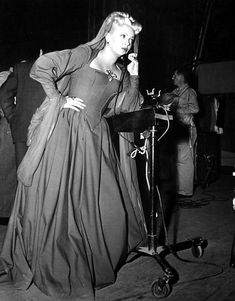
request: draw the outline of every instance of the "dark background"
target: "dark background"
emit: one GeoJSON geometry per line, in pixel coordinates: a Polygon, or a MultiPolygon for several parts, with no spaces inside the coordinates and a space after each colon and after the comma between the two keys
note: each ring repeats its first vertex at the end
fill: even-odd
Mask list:
{"type": "MultiPolygon", "coordinates": [[[[146,89],[154,88],[165,90],[172,88],[172,83],[171,79],[173,71],[176,67],[185,65],[192,66],[194,61],[202,26],[205,22],[205,12],[210,2],[211,12],[204,38],[199,62],[217,62],[235,60],[235,20],[233,6],[234,0],[62,0],[0,0],[0,70],[6,70],[16,62],[21,60],[31,52],[39,53],[40,47],[45,52],[75,47],[94,37],[107,14],[116,10],[128,12],[144,26],[140,35],[139,46],[140,78],[140,86],[141,92],[145,97],[146,89]]],[[[229,134],[226,138],[225,148],[235,150],[235,142],[231,145],[231,140],[235,141],[235,124],[231,126],[231,122],[227,125],[229,134]]],[[[227,120],[232,120],[235,112],[234,101],[234,95],[227,94],[221,96],[226,98],[228,115],[227,120]]],[[[199,94],[199,101],[201,105],[201,118],[207,119],[207,113],[203,107],[204,100],[201,100],[199,94]]]]}
{"type": "MultiPolygon", "coordinates": [[[[1,69],[6,66],[12,65],[18,60],[23,58],[27,51],[32,49],[38,52],[41,47],[45,52],[74,47],[86,41],[94,36],[106,15],[115,10],[123,10],[132,14],[143,26],[140,38],[139,61],[140,59],[142,88],[159,87],[168,83],[172,71],[177,65],[192,64],[195,53],[206,6],[208,0],[103,0],[0,0],[0,63],[1,69]]],[[[235,45],[234,41],[235,33],[235,24],[234,12],[232,8],[233,0],[213,0],[211,15],[203,49],[202,60],[207,61],[233,60],[235,56],[235,45]]]]}

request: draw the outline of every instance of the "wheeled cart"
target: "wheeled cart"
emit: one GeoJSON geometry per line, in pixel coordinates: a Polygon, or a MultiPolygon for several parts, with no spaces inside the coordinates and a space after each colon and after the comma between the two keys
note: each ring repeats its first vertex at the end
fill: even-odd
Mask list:
{"type": "Polygon", "coordinates": [[[148,158],[149,166],[148,170],[149,186],[150,208],[149,218],[150,224],[148,232],[148,241],[146,246],[141,247],[136,250],[136,254],[131,261],[142,255],[145,256],[150,256],[154,258],[163,270],[163,276],[154,281],[153,281],[151,290],[153,295],[157,298],[166,298],[172,290],[172,284],[176,282],[178,278],[177,271],[165,260],[165,256],[169,254],[175,254],[179,251],[191,248],[193,256],[198,258],[202,256],[204,252],[204,249],[207,245],[207,241],[200,236],[181,242],[171,245],[165,245],[159,246],[157,239],[157,219],[158,215],[157,211],[159,199],[159,195],[157,191],[156,182],[156,147],[159,137],[158,133],[160,125],[158,120],[166,122],[167,120],[157,112],[155,106],[147,109],[143,109],[135,112],[119,114],[112,121],[112,125],[115,132],[124,132],[143,131],[147,132],[148,146],[148,158]]]}

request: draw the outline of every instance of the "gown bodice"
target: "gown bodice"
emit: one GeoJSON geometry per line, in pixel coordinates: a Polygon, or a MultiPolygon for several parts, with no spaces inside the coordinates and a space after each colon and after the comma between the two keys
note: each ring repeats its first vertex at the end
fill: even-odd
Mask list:
{"type": "Polygon", "coordinates": [[[81,98],[85,102],[86,106],[83,112],[87,117],[93,129],[97,126],[106,108],[113,97],[117,94],[118,88],[120,81],[114,78],[110,81],[107,74],[104,72],[90,67],[88,63],[84,67],[79,69],[72,73],[71,77],[70,86],[68,93],[69,96],[81,98]]]}

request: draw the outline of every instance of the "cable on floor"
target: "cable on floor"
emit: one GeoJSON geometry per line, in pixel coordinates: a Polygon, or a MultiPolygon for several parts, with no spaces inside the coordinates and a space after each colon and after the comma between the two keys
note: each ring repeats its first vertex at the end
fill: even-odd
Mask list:
{"type": "MultiPolygon", "coordinates": [[[[202,208],[202,207],[207,205],[211,202],[217,201],[218,202],[224,202],[229,200],[230,196],[225,197],[221,197],[215,196],[215,194],[205,190],[201,192],[206,196],[195,200],[191,199],[191,197],[185,198],[185,197],[182,199],[179,197],[176,202],[178,207],[186,209],[195,208],[202,208]]],[[[221,193],[222,191],[223,190],[218,191],[221,193]]]]}

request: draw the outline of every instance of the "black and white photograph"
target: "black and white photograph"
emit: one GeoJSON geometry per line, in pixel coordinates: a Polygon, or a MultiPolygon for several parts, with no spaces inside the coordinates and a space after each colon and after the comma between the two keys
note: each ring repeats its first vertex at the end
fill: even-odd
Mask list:
{"type": "Polygon", "coordinates": [[[0,301],[183,301],[235,301],[235,24],[233,0],[0,0],[0,301]]]}

